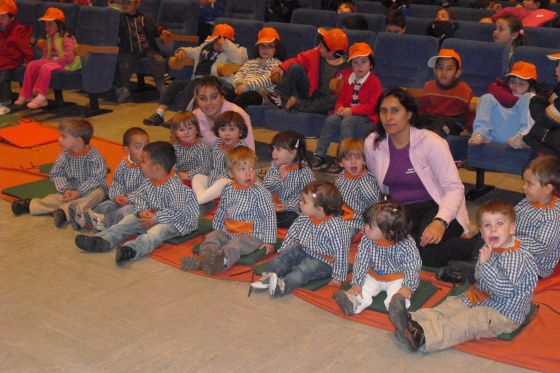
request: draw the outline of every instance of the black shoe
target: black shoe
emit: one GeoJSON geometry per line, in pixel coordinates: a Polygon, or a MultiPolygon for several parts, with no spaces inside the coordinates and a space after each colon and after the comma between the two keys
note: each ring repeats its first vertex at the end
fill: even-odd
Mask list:
{"type": "Polygon", "coordinates": [[[67,222],[67,218],[65,212],[61,209],[56,209],[53,213],[53,215],[55,227],[60,228],[62,228],[67,222]]]}
{"type": "Polygon", "coordinates": [[[163,124],[164,122],[164,118],[159,115],[158,113],[154,113],[149,117],[143,120],[143,124],[149,126],[158,126],[163,124]]]}
{"type": "Polygon", "coordinates": [[[116,249],[115,261],[117,265],[121,265],[128,261],[135,258],[136,254],[137,254],[135,250],[127,246],[121,246],[116,249]]]}
{"type": "Polygon", "coordinates": [[[223,272],[228,268],[225,267],[224,260],[225,256],[223,250],[218,248],[210,248],[205,251],[202,261],[202,268],[207,274],[212,275],[223,272]]]}
{"type": "Polygon", "coordinates": [[[411,351],[417,351],[425,342],[424,333],[422,327],[415,321],[411,317],[406,308],[406,299],[400,294],[395,294],[392,298],[389,307],[388,314],[389,312],[389,318],[395,328],[395,335],[398,341],[407,346],[411,351]]]}
{"type": "Polygon", "coordinates": [[[441,267],[436,273],[435,277],[439,280],[444,282],[448,282],[452,284],[464,284],[464,280],[461,272],[457,271],[455,271],[449,266],[445,266],[447,267],[441,267]]]}
{"type": "Polygon", "coordinates": [[[281,97],[277,93],[273,93],[269,91],[263,89],[258,93],[260,93],[263,99],[264,103],[277,109],[284,109],[285,105],[281,97]]]}
{"type": "Polygon", "coordinates": [[[107,252],[111,250],[111,246],[109,242],[105,240],[100,237],[94,236],[80,235],[75,236],[75,243],[78,248],[85,251],[98,253],[107,252]]]}
{"type": "Polygon", "coordinates": [[[19,199],[17,200],[12,202],[11,207],[11,209],[14,215],[17,216],[25,213],[29,213],[29,211],[30,199],[19,199]]]}
{"type": "Polygon", "coordinates": [[[412,319],[409,314],[407,325],[404,331],[403,336],[405,342],[408,348],[413,352],[417,351],[420,348],[425,345],[425,337],[423,329],[419,323],[412,319]]]}
{"type": "Polygon", "coordinates": [[[125,103],[130,96],[130,92],[128,88],[124,87],[120,87],[116,89],[116,94],[117,102],[119,103],[125,103]]]}
{"type": "Polygon", "coordinates": [[[333,175],[338,175],[342,169],[336,161],[327,169],[327,173],[333,175]]]}
{"type": "Polygon", "coordinates": [[[311,161],[311,169],[315,171],[322,170],[327,167],[327,163],[325,159],[325,158],[315,155],[313,155],[313,157],[311,161]]]}

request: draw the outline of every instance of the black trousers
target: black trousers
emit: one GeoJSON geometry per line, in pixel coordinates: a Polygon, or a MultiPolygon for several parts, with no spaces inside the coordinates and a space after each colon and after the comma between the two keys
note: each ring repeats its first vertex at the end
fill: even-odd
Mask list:
{"type": "Polygon", "coordinates": [[[0,104],[7,104],[11,102],[12,96],[11,85],[11,81],[14,71],[15,70],[2,70],[0,73],[0,104]]]}
{"type": "Polygon", "coordinates": [[[159,91],[163,90],[163,77],[166,71],[165,61],[162,55],[154,49],[148,48],[143,51],[139,54],[127,53],[119,53],[118,57],[117,72],[117,87],[128,87],[130,78],[133,72],[133,65],[135,61],[146,56],[149,62],[149,66],[159,91]]]}

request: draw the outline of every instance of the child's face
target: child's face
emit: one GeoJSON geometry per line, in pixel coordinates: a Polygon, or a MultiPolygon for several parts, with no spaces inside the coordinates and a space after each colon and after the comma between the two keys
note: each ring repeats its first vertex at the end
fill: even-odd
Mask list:
{"type": "Polygon", "coordinates": [[[222,53],[224,49],[223,48],[223,44],[224,46],[225,39],[221,37],[218,37],[218,38],[214,40],[212,47],[213,47],[213,51],[217,53],[222,53]]]}
{"type": "Polygon", "coordinates": [[[4,29],[16,18],[9,14],[0,14],[0,29],[4,29]]]}
{"type": "Polygon", "coordinates": [[[258,46],[259,56],[264,59],[269,59],[274,57],[276,50],[276,46],[275,42],[271,42],[269,43],[262,43],[258,44],[258,46]]]}
{"type": "Polygon", "coordinates": [[[480,230],[483,239],[487,246],[491,248],[499,248],[506,247],[512,240],[515,233],[515,225],[509,217],[500,213],[492,213],[488,212],[481,215],[480,230]]]}
{"type": "Polygon", "coordinates": [[[385,240],[385,238],[379,227],[374,223],[370,224],[365,224],[364,228],[364,232],[367,237],[372,241],[385,240]]]}
{"type": "Polygon", "coordinates": [[[128,153],[132,161],[137,164],[141,163],[142,157],[142,151],[144,147],[149,141],[147,136],[142,134],[132,135],[128,145],[124,147],[126,152],[128,153]]]}
{"type": "Polygon", "coordinates": [[[219,137],[222,141],[224,145],[228,146],[232,146],[238,144],[240,139],[241,133],[239,128],[234,124],[231,123],[224,126],[220,127],[218,131],[219,137]]]}
{"type": "Polygon", "coordinates": [[[301,213],[307,216],[313,216],[317,218],[323,218],[325,215],[322,208],[315,206],[315,200],[313,197],[312,193],[302,193],[302,198],[300,202],[300,207],[301,213]]]}
{"type": "Polygon", "coordinates": [[[437,80],[441,85],[445,86],[449,86],[456,79],[461,75],[461,70],[457,68],[457,62],[452,58],[439,58],[434,69],[434,73],[437,80]]]}
{"type": "Polygon", "coordinates": [[[531,169],[527,169],[523,174],[523,191],[527,200],[528,201],[534,203],[545,204],[545,205],[549,204],[553,191],[553,186],[549,184],[543,186],[537,178],[531,169]]]}
{"type": "Polygon", "coordinates": [[[512,77],[508,79],[508,85],[512,92],[515,96],[520,96],[528,92],[529,90],[530,85],[529,81],[525,80],[516,77],[512,77]]]}
{"type": "Polygon", "coordinates": [[[184,143],[192,143],[196,140],[198,133],[196,126],[190,123],[183,123],[176,129],[175,134],[179,142],[184,143]]]}
{"type": "Polygon", "coordinates": [[[237,163],[233,165],[231,169],[228,173],[234,179],[236,183],[242,186],[249,186],[253,185],[256,181],[256,165],[254,161],[250,160],[246,160],[237,163]]]}
{"type": "Polygon", "coordinates": [[[207,117],[211,118],[215,118],[220,114],[224,100],[224,96],[219,93],[215,87],[211,86],[204,86],[199,88],[195,97],[200,109],[207,117]]]}
{"type": "Polygon", "coordinates": [[[286,165],[288,165],[292,163],[296,157],[297,153],[295,149],[291,150],[286,149],[281,147],[273,146],[272,155],[272,159],[273,163],[277,166],[286,165]]]}
{"type": "Polygon", "coordinates": [[[389,24],[385,26],[385,31],[387,32],[400,34],[404,34],[406,29],[398,25],[389,24]]]}
{"type": "Polygon", "coordinates": [[[334,54],[331,50],[330,52],[329,50],[322,42],[320,43],[319,44],[319,49],[321,58],[328,59],[326,60],[331,60],[335,59],[334,54]]]}
{"type": "Polygon", "coordinates": [[[58,29],[58,27],[56,21],[45,21],[44,23],[44,27],[46,35],[51,37],[57,33],[58,29]]]}
{"type": "Polygon", "coordinates": [[[539,4],[536,2],[532,0],[524,0],[522,5],[523,5],[524,8],[528,10],[534,10],[539,9],[539,4]]]}
{"type": "Polygon", "coordinates": [[[358,152],[350,152],[344,156],[339,164],[344,170],[346,172],[353,176],[359,175],[364,166],[364,159],[362,155],[358,152]]]}
{"type": "Polygon", "coordinates": [[[59,132],[59,136],[58,141],[63,150],[71,151],[76,152],[80,152],[85,147],[85,143],[81,137],[76,137],[67,132],[59,132]]]}
{"type": "Polygon", "coordinates": [[[494,42],[501,44],[511,45],[514,40],[518,37],[518,32],[512,33],[509,25],[507,21],[503,19],[497,19],[495,26],[496,27],[493,33],[493,38],[494,42]]]}
{"type": "Polygon", "coordinates": [[[160,165],[153,162],[151,158],[149,153],[144,151],[143,150],[140,165],[145,178],[152,179],[157,179],[163,172],[163,167],[160,165]]]}
{"type": "Polygon", "coordinates": [[[140,1],[134,0],[123,0],[122,4],[122,8],[123,12],[124,13],[132,15],[135,14],[140,4],[140,1]]]}
{"type": "Polygon", "coordinates": [[[440,9],[436,14],[435,20],[438,21],[449,21],[450,19],[449,13],[444,9],[440,9]]]}
{"type": "Polygon", "coordinates": [[[556,60],[555,76],[557,81],[560,82],[560,60],[558,60],[557,62],[556,60]]]}
{"type": "Polygon", "coordinates": [[[351,60],[352,69],[357,78],[359,79],[365,76],[371,69],[371,64],[369,59],[366,55],[362,57],[356,57],[351,60]]]}

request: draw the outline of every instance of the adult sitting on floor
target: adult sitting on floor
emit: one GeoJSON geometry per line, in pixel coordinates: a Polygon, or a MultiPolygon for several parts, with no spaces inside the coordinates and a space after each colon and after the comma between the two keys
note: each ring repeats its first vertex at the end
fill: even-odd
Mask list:
{"type": "Polygon", "coordinates": [[[427,266],[444,266],[449,260],[468,258],[470,254],[466,248],[461,250],[451,246],[447,241],[452,237],[467,236],[469,222],[464,193],[464,188],[446,141],[433,132],[417,128],[417,106],[413,97],[401,88],[390,88],[383,93],[378,102],[377,110],[381,124],[365,141],[365,155],[368,168],[374,172],[384,192],[389,194],[394,201],[403,204],[412,224],[410,233],[417,243],[423,263],[427,266]]]}

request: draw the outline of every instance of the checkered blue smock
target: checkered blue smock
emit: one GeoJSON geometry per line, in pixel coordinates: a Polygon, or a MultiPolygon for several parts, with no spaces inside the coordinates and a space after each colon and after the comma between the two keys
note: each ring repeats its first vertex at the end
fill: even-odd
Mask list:
{"type": "Polygon", "coordinates": [[[85,196],[95,189],[100,187],[107,191],[106,179],[107,173],[106,163],[104,159],[95,147],[88,145],[81,154],[77,155],[65,150],[58,156],[49,174],[50,178],[54,184],[58,193],[63,193],[67,190],[76,190],[81,196],[85,196]]]}
{"type": "Polygon", "coordinates": [[[113,176],[111,185],[109,189],[109,198],[112,200],[119,196],[126,196],[138,189],[145,180],[143,173],[139,165],[133,163],[128,159],[123,159],[117,167],[113,176]]]}
{"type": "Polygon", "coordinates": [[[188,172],[188,179],[191,180],[194,175],[199,174],[208,175],[211,167],[211,151],[207,144],[200,138],[192,144],[185,144],[179,143],[174,145],[175,152],[177,157],[176,168],[177,172],[184,171],[188,172]]]}
{"type": "Polygon", "coordinates": [[[349,207],[353,211],[355,215],[353,219],[347,221],[353,228],[362,229],[364,224],[362,217],[363,211],[379,201],[380,189],[375,175],[365,168],[361,174],[355,177],[344,171],[341,172],[335,181],[335,185],[341,193],[343,199],[343,203],[349,207]]]}
{"type": "Polygon", "coordinates": [[[282,181],[280,177],[279,167],[272,162],[271,166],[265,176],[263,182],[264,186],[274,195],[278,195],[279,202],[285,206],[285,211],[291,211],[299,213],[299,205],[301,198],[301,193],[303,190],[304,186],[315,179],[313,172],[308,166],[298,167],[290,170],[286,179],[282,181]]]}

